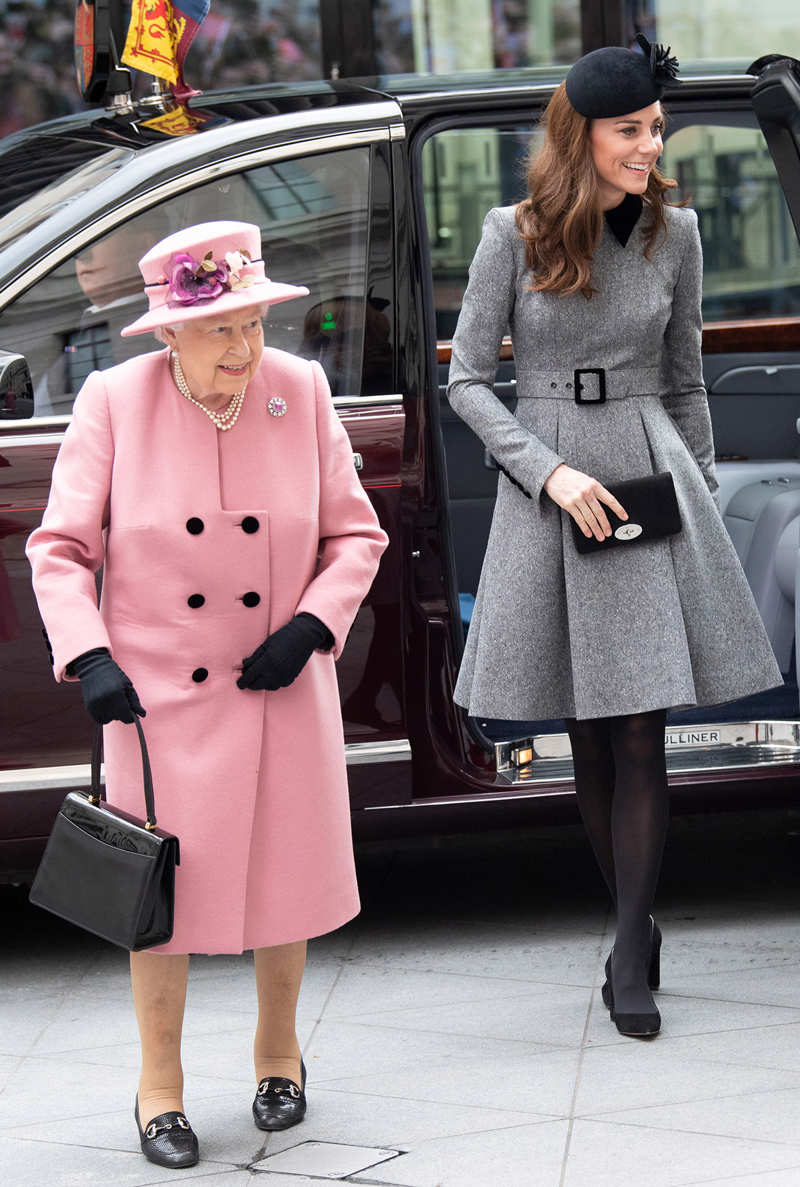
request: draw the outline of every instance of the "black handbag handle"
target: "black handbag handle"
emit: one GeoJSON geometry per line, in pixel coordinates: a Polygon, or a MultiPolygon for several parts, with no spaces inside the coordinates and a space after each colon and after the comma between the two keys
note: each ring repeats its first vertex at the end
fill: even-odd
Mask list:
{"type": "MultiPolygon", "coordinates": [[[[148,751],[142,727],[139,718],[135,716],[134,721],[137,731],[141,750],[146,818],[145,827],[149,830],[155,829],[157,825],[155,812],[153,783],[148,751]]],[[[103,733],[101,725],[96,725],[93,738],[91,766],[91,800],[96,803],[105,799],[105,789],[100,780],[100,771],[103,749],[103,733]]]]}

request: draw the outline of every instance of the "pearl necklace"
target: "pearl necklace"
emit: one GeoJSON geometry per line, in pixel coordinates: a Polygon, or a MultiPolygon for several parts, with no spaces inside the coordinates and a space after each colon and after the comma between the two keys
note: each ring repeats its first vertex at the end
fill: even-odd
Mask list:
{"type": "Polygon", "coordinates": [[[174,379],[180,393],[190,402],[203,410],[219,431],[229,431],[237,421],[243,405],[246,389],[246,385],[232,397],[224,411],[218,412],[210,409],[192,395],[184,376],[178,356],[174,352],[171,356],[174,379]]]}

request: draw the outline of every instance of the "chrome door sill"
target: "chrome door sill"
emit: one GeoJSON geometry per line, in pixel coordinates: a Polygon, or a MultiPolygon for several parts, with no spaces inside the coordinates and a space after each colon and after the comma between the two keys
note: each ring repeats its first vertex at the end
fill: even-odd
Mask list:
{"type": "MultiPolygon", "coordinates": [[[[669,727],[664,733],[668,775],[696,774],[800,763],[800,720],[711,723],[698,725],[669,727]]],[[[573,767],[568,734],[563,733],[528,736],[494,744],[499,781],[511,786],[560,783],[573,780],[573,767]]]]}

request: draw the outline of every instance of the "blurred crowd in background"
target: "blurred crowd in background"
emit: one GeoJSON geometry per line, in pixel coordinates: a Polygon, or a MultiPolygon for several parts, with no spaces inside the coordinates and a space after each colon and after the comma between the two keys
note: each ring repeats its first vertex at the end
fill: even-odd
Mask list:
{"type": "MultiPolygon", "coordinates": [[[[347,0],[340,1],[348,17],[347,38],[374,47],[374,64],[377,75],[410,72],[444,73],[572,63],[582,52],[581,0],[370,0],[371,30],[358,30],[365,6],[348,7],[347,0]]],[[[190,50],[184,71],[188,84],[199,90],[323,78],[320,0],[211,0],[211,8],[190,50]]],[[[73,67],[73,27],[76,0],[0,0],[0,135],[83,107],[73,67]]],[[[800,58],[800,25],[797,18],[797,0],[768,0],[759,10],[755,34],[752,0],[617,0],[622,3],[623,43],[633,45],[636,31],[671,45],[681,61],[724,59],[744,67],[759,53],[779,49],[800,58]]],[[[336,4],[324,9],[332,30],[340,19],[336,4]]],[[[141,75],[133,89],[141,95],[150,81],[141,75]]]]}
{"type": "MultiPolygon", "coordinates": [[[[265,0],[213,0],[211,10],[196,38],[187,61],[186,79],[197,89],[321,77],[321,50],[318,0],[287,0],[275,3],[265,0]]],[[[0,0],[0,137],[37,122],[84,108],[77,86],[73,61],[73,35],[75,0],[0,0]]]]}
{"type": "MultiPolygon", "coordinates": [[[[531,0],[464,0],[462,29],[453,25],[450,0],[429,0],[421,7],[412,0],[372,0],[376,65],[379,73],[526,66],[548,61],[570,63],[580,54],[579,0],[546,0],[537,21],[531,20],[531,0]]],[[[254,84],[319,78],[323,76],[319,0],[214,0],[190,51],[184,72],[190,85],[201,90],[254,84]]],[[[0,135],[83,108],[73,66],[73,32],[75,0],[0,0],[0,135]]],[[[133,86],[137,94],[145,90],[150,79],[139,78],[133,86]]]]}

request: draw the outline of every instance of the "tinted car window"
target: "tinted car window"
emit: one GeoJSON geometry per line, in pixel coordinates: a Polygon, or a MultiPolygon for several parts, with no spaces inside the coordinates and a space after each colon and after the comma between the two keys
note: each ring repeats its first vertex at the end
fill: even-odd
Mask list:
{"type": "Polygon", "coordinates": [[[334,395],[359,394],[364,338],[370,149],[358,147],[281,162],[222,177],[174,197],[130,219],[54,269],[7,308],[0,318],[0,347],[25,354],[32,371],[35,417],[69,414],[75,395],[89,373],[158,347],[150,334],[122,340],[118,331],[147,308],[136,262],[155,241],[184,226],[222,218],[257,223],[262,229],[262,248],[268,275],[275,280],[306,285],[310,291],[306,298],[274,305],[266,316],[266,342],[322,363],[334,395]]]}
{"type": "MultiPolygon", "coordinates": [[[[669,132],[661,162],[662,171],[680,184],[669,196],[672,202],[687,199],[698,214],[704,253],[703,318],[708,321],[800,314],[800,250],[779,180],[762,133],[754,126],[718,126],[712,123],[677,127],[669,132]]],[[[524,127],[448,129],[430,138],[423,147],[423,181],[434,285],[438,338],[452,338],[472,256],[479,240],[484,215],[491,206],[515,203],[525,195],[524,160],[531,145],[535,152],[539,134],[524,127]]]]}
{"type": "Polygon", "coordinates": [[[704,281],[703,314],[706,321],[793,315],[800,314],[800,250],[780,183],[761,130],[754,127],[738,127],[704,124],[676,129],[666,142],[662,160],[662,171],[679,182],[678,198],[687,198],[698,215],[704,255],[704,281]]]}
{"type": "MultiPolygon", "coordinates": [[[[438,337],[443,340],[452,337],[466,284],[468,267],[480,237],[484,216],[492,206],[512,204],[525,196],[525,159],[531,147],[532,135],[530,126],[500,129],[490,127],[448,129],[428,138],[422,149],[423,185],[433,278],[438,337]]],[[[539,136],[533,138],[534,149],[539,136]]]]}

